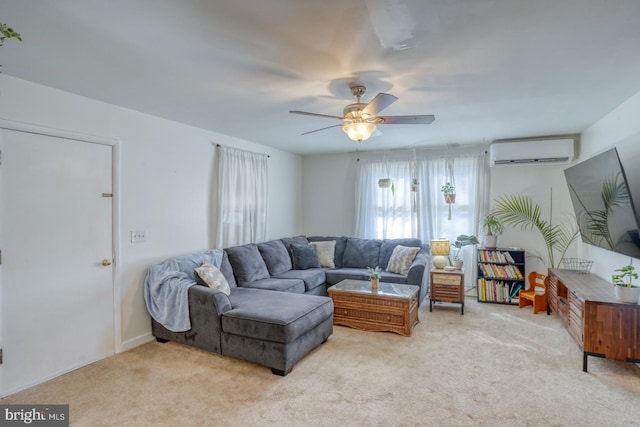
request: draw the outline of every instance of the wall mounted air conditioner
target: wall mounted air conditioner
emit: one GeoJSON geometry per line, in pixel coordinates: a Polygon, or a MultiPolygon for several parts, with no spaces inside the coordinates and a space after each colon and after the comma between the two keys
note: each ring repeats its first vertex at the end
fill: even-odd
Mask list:
{"type": "Polygon", "coordinates": [[[559,164],[571,162],[574,156],[574,139],[569,137],[567,138],[544,139],[497,140],[491,143],[489,147],[491,166],[502,166],[532,164],[559,164]]]}

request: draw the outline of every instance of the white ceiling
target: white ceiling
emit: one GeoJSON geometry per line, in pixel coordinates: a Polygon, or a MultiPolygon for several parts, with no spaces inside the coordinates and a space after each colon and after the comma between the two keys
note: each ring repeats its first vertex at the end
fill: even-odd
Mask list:
{"type": "Polygon", "coordinates": [[[341,116],[343,106],[354,101],[347,85],[355,80],[367,86],[364,103],[381,91],[396,95],[400,99],[383,112],[388,115],[434,114],[437,120],[431,125],[380,125],[383,134],[360,145],[359,150],[377,150],[434,145],[483,143],[496,139],[578,133],[640,90],[640,0],[245,0],[28,0],[0,0],[2,21],[22,34],[24,41],[6,40],[0,52],[3,73],[99,100],[299,154],[355,151],[358,146],[337,127],[301,137],[302,132],[336,124],[337,120],[288,114],[288,110],[302,110],[341,116]]]}

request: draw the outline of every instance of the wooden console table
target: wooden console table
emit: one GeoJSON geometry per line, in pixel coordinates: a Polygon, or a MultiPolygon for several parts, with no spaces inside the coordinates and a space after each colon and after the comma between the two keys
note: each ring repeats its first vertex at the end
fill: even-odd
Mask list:
{"type": "Polygon", "coordinates": [[[640,305],[620,303],[615,298],[612,284],[592,274],[582,274],[574,271],[558,269],[549,269],[549,278],[548,301],[550,309],[558,314],[570,334],[583,352],[583,371],[587,372],[587,356],[594,356],[630,362],[640,363],[640,305]]]}

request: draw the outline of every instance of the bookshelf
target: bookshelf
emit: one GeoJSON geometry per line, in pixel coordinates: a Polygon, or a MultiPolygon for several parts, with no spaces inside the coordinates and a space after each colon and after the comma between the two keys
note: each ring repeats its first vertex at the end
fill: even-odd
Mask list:
{"type": "Polygon", "coordinates": [[[502,248],[491,249],[483,248],[477,248],[477,298],[478,302],[518,305],[518,290],[525,288],[525,253],[524,249],[502,248]]]}

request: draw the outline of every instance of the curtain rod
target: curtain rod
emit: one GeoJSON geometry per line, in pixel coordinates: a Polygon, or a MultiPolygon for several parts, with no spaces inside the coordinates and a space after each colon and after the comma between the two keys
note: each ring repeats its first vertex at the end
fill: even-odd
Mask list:
{"type": "MultiPolygon", "coordinates": [[[[223,147],[223,145],[218,143],[216,143],[215,146],[218,147],[223,147]]],[[[270,158],[270,155],[266,154],[267,158],[270,158]]],[[[257,153],[255,154],[260,154],[264,155],[264,153],[257,153]]],[[[242,150],[245,151],[249,151],[247,150],[242,150]]],[[[235,147],[231,147],[229,148],[233,148],[235,147]]],[[[212,143],[213,145],[213,142],[212,143]]]]}

